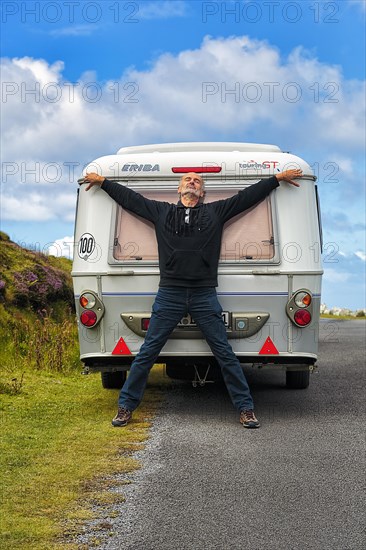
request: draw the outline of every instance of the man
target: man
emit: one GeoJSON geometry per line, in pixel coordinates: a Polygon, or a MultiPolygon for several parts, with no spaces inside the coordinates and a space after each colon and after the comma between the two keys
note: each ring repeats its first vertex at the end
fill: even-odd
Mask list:
{"type": "Polygon", "coordinates": [[[88,184],[86,192],[94,186],[99,186],[124,208],[154,223],[158,245],[160,276],[159,290],[152,308],[152,315],[144,343],[132,363],[129,375],[120,393],[117,413],[111,424],[117,427],[125,426],[132,417],[132,412],[141,402],[150,370],[171,333],[182,317],[190,313],[204,336],[220,366],[227,389],[233,404],[240,414],[239,420],[245,428],[258,428],[260,424],[255,415],[252,397],[241,366],[228,341],[221,308],[216,293],[218,265],[222,233],[225,222],[261,201],[283,180],[298,187],[294,179],[302,176],[302,170],[292,169],[262,180],[240,191],[234,197],[204,204],[205,187],[202,177],[195,172],[182,175],[178,189],[180,200],[175,204],[151,200],[132,190],[95,173],[87,173],[84,180],[88,184]]]}

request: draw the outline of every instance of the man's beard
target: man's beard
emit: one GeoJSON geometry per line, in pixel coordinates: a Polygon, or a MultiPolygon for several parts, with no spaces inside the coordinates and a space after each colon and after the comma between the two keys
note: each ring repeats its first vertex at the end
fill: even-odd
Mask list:
{"type": "Polygon", "coordinates": [[[187,195],[194,196],[198,198],[200,198],[200,195],[201,191],[193,188],[186,188],[181,192],[181,196],[185,196],[187,195]]]}

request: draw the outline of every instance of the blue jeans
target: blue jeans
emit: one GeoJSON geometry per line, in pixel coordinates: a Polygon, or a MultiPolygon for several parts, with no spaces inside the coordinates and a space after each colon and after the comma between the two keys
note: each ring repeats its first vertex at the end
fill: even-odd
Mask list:
{"type": "Polygon", "coordinates": [[[189,313],[203,334],[220,367],[230,397],[236,409],[240,411],[244,409],[253,409],[253,402],[248,385],[241,366],[228,341],[225,326],[222,317],[222,308],[218,301],[215,288],[203,288],[161,287],[158,291],[152,310],[152,314],[145,340],[139,352],[132,363],[129,375],[120,393],[118,405],[132,411],[138,406],[142,399],[149,373],[161,350],[179,321],[189,313]]]}

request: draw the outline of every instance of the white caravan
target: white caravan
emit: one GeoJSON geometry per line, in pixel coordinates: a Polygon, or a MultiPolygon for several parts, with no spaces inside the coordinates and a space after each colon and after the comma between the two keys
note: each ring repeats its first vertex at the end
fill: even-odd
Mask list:
{"type": "MultiPolygon", "coordinates": [[[[301,168],[304,175],[298,188],[284,182],[265,199],[254,207],[230,220],[224,229],[218,275],[219,286],[217,290],[230,343],[240,362],[261,367],[268,366],[285,369],[287,387],[306,388],[317,357],[321,282],[321,224],[316,179],[310,166],[301,158],[280,150],[278,146],[247,143],[173,143],[121,148],[115,155],[103,156],[90,163],[83,172],[96,172],[127,186],[150,198],[176,203],[178,199],[177,188],[182,173],[195,171],[203,176],[206,186],[206,201],[213,201],[231,196],[262,178],[293,168],[301,168]]],[[[152,304],[158,289],[159,275],[157,245],[153,225],[120,207],[100,188],[94,187],[87,193],[81,177],[77,206],[73,278],[81,355],[86,371],[101,371],[103,387],[108,388],[121,387],[134,357],[139,351],[149,324],[152,304]]],[[[161,352],[158,362],[166,364],[166,373],[173,378],[192,376],[193,384],[202,384],[217,373],[217,364],[193,319],[187,316],[179,323],[161,352]]]]}

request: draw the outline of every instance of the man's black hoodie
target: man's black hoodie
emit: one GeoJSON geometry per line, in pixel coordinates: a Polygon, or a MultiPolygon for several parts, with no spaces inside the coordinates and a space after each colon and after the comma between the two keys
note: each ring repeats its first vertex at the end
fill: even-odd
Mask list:
{"type": "Polygon", "coordinates": [[[148,199],[136,192],[116,182],[105,179],[101,187],[106,192],[119,204],[124,208],[154,223],[157,238],[159,255],[160,287],[214,287],[218,286],[217,277],[218,265],[223,227],[226,222],[236,215],[248,209],[262,200],[274,189],[279,185],[278,179],[274,176],[262,180],[239,191],[234,197],[205,204],[201,202],[192,208],[186,208],[180,201],[176,204],[148,199]]]}

